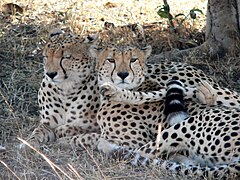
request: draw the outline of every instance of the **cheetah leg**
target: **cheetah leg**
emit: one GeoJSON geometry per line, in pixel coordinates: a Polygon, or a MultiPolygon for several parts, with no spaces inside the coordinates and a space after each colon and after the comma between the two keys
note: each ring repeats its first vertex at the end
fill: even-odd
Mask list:
{"type": "Polygon", "coordinates": [[[200,101],[203,99],[202,103],[209,105],[223,105],[223,106],[235,108],[240,109],[240,96],[237,92],[233,91],[228,90],[230,89],[217,87],[217,89],[213,88],[207,81],[202,81],[198,89],[199,91],[199,95],[198,99],[200,99],[200,101]]]}
{"type": "Polygon", "coordinates": [[[113,158],[119,158],[124,156],[125,154],[128,155],[130,151],[128,148],[122,147],[115,144],[109,142],[105,139],[101,137],[101,134],[97,133],[88,133],[86,134],[82,134],[71,137],[67,137],[59,138],[57,141],[61,144],[68,147],[70,144],[72,147],[76,147],[82,149],[89,148],[95,150],[97,150],[113,158]]]}
{"type": "MultiPolygon", "coordinates": [[[[133,91],[128,90],[119,88],[109,83],[104,83],[100,88],[100,93],[101,95],[109,100],[122,102],[128,104],[132,104],[139,105],[143,104],[147,102],[155,102],[164,100],[166,95],[167,89],[161,89],[158,91],[143,92],[133,91]]],[[[185,99],[193,99],[196,95],[200,102],[204,103],[207,102],[210,104],[213,101],[206,91],[205,84],[199,84],[199,86],[194,88],[190,87],[185,87],[185,99]]]]}
{"type": "Polygon", "coordinates": [[[99,132],[100,134],[100,128],[98,127],[97,126],[94,130],[93,127],[91,125],[85,126],[87,127],[83,126],[77,126],[76,124],[68,123],[70,124],[63,125],[56,128],[54,132],[56,136],[56,139],[69,136],[74,136],[78,134],[82,134],[94,132],[99,132]]]}
{"type": "Polygon", "coordinates": [[[162,89],[159,91],[142,92],[132,91],[126,89],[122,89],[116,86],[109,83],[104,83],[100,88],[100,94],[107,99],[113,101],[117,101],[122,102],[127,104],[131,104],[140,105],[146,102],[154,102],[163,100],[166,95],[166,90],[164,89],[162,89]]]}
{"type": "Polygon", "coordinates": [[[60,138],[56,141],[63,145],[67,146],[71,145],[73,147],[84,149],[86,148],[97,149],[98,141],[99,143],[100,134],[98,133],[89,133],[85,134],[81,134],[77,135],[71,137],[71,136],[60,138]]]}
{"type": "MultiPolygon", "coordinates": [[[[44,124],[40,124],[37,128],[35,128],[30,137],[27,141],[28,141],[28,143],[32,145],[34,148],[39,149],[41,143],[46,143],[52,141],[54,141],[56,138],[55,134],[53,130],[53,129],[48,126],[44,124]]],[[[22,149],[26,149],[27,151],[27,148],[25,144],[20,144],[19,148],[22,149]]]]}
{"type": "MultiPolygon", "coordinates": [[[[202,81],[195,87],[185,87],[185,99],[191,99],[196,100],[201,103],[204,104],[211,106],[209,105],[215,105],[219,104],[227,107],[231,107],[235,108],[240,109],[240,97],[238,93],[224,89],[220,89],[219,91],[223,92],[228,92],[228,95],[219,93],[206,81],[202,81]]],[[[108,99],[110,99],[114,101],[119,101],[130,104],[135,104],[140,105],[147,102],[154,102],[164,100],[166,95],[166,89],[161,89],[158,91],[142,92],[132,91],[125,89],[116,89],[116,87],[111,86],[113,87],[108,86],[107,88],[103,85],[103,90],[104,88],[109,89],[109,93],[108,90],[106,92],[108,99]]],[[[105,93],[101,95],[105,96],[105,93]]]]}

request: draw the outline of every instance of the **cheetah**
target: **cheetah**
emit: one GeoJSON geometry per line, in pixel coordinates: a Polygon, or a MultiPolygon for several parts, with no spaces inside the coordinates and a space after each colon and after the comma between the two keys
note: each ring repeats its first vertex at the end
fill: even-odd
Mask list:
{"type": "MultiPolygon", "coordinates": [[[[199,105],[204,107],[196,114],[190,116],[185,109],[183,97],[184,97],[184,90],[180,82],[170,82],[167,90],[164,111],[167,121],[170,121],[174,119],[183,119],[166,128],[161,133],[161,128],[162,124],[160,122],[160,131],[156,139],[151,141],[138,149],[129,152],[125,157],[127,157],[131,154],[134,158],[130,164],[136,165],[140,164],[145,165],[151,160],[153,160],[155,165],[160,165],[161,169],[166,169],[173,172],[182,173],[186,175],[198,175],[204,178],[225,178],[231,175],[240,176],[240,109],[214,106],[199,105]],[[168,159],[162,159],[167,157],[168,159]]],[[[119,101],[119,99],[115,98],[114,94],[118,93],[114,87],[110,87],[113,89],[108,88],[108,94],[112,94],[113,96],[108,96],[111,100],[115,100],[119,101]]],[[[149,95],[147,99],[141,98],[141,103],[148,102],[149,100],[149,95]]],[[[123,96],[122,95],[123,101],[127,101],[131,97],[123,96]]],[[[131,103],[135,104],[134,98],[131,103]]],[[[125,94],[130,94],[130,92],[125,92],[125,94]]],[[[117,147],[122,150],[123,147],[117,147]]],[[[137,104],[139,101],[137,98],[137,104]]]]}
{"type": "MultiPolygon", "coordinates": [[[[193,122],[196,123],[203,118],[198,115],[202,113],[206,116],[209,112],[216,116],[222,117],[229,112],[234,116],[227,120],[238,122],[239,101],[240,99],[237,93],[221,87],[201,71],[194,68],[188,65],[177,63],[173,63],[167,67],[163,65],[145,65],[144,63],[150,52],[145,52],[149,47],[142,49],[142,52],[147,54],[141,54],[137,48],[128,47],[112,48],[107,48],[96,55],[97,60],[98,82],[100,86],[100,92],[104,97],[97,116],[99,124],[101,128],[101,135],[98,146],[98,150],[108,154],[112,153],[114,150],[125,149],[130,150],[136,148],[144,149],[149,143],[145,144],[148,140],[154,148],[154,144],[158,135],[158,124],[161,124],[161,131],[166,131],[173,126],[180,123],[185,119],[197,119],[193,122]],[[199,82],[207,81],[205,84],[213,97],[211,104],[216,106],[211,107],[190,101],[186,101],[184,113],[185,117],[175,118],[169,118],[163,99],[162,89],[160,95],[156,92],[142,92],[143,87],[145,91],[154,90],[148,82],[155,82],[159,85],[166,87],[170,79],[176,79],[180,81],[181,87],[184,94],[189,92],[188,87],[196,87],[199,82]],[[138,64],[131,64],[137,61],[140,61],[138,64]],[[220,107],[214,107],[222,105],[226,108],[220,107]],[[161,74],[161,70],[167,72],[161,74]],[[142,60],[143,66],[140,65],[142,60]],[[153,101],[157,101],[155,104],[153,101]]],[[[238,167],[234,164],[238,157],[238,153],[232,154],[235,158],[232,163],[231,158],[225,159],[225,154],[212,160],[212,157],[208,157],[196,152],[192,155],[180,156],[176,150],[171,156],[174,160],[179,159],[180,162],[184,162],[192,156],[195,158],[194,163],[199,163],[203,166],[210,163],[213,168],[217,165],[233,164],[231,168],[230,172],[236,172],[238,167]]],[[[202,132],[198,134],[198,136],[206,130],[207,123],[201,123],[202,132]]],[[[190,153],[186,149],[180,150],[180,153],[190,153]]],[[[134,164],[141,156],[137,153],[134,164]]],[[[163,152],[167,151],[170,145],[165,148],[163,152]]],[[[234,149],[234,141],[230,146],[234,149]]],[[[233,127],[225,127],[230,129],[235,127],[236,123],[233,127]]],[[[238,143],[237,137],[233,140],[238,143]]],[[[152,149],[148,148],[145,153],[152,149]]],[[[154,154],[157,148],[153,149],[154,154]]],[[[206,143],[208,139],[203,139],[206,143]]],[[[214,132],[218,130],[214,128],[214,132]]],[[[236,137],[236,129],[234,133],[236,137]]],[[[207,172],[202,169],[202,172],[207,172]]],[[[227,150],[225,152],[230,154],[227,150]]],[[[147,162],[148,158],[144,160],[147,162]]],[[[192,94],[196,95],[196,92],[192,94]]]]}
{"type": "Polygon", "coordinates": [[[100,105],[97,81],[97,76],[95,70],[95,61],[89,52],[89,48],[97,43],[98,35],[83,37],[69,33],[64,33],[63,31],[56,29],[50,33],[49,41],[46,45],[43,51],[44,75],[38,94],[38,100],[41,119],[40,124],[33,132],[28,140],[33,145],[37,148],[43,143],[50,142],[62,137],[68,136],[70,137],[75,135],[84,134],[92,132],[91,138],[94,138],[94,133],[99,133],[100,129],[98,125],[96,117],[97,111],[100,105]]]}

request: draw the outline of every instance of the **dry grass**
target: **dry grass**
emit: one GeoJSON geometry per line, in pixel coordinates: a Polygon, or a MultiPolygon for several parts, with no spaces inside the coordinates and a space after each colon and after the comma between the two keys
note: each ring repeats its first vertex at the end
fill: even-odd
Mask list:
{"type": "MultiPolygon", "coordinates": [[[[16,14],[10,15],[0,13],[0,130],[0,145],[6,146],[6,150],[0,148],[0,179],[104,179],[179,179],[173,175],[170,175],[166,172],[160,171],[157,167],[151,168],[134,168],[130,166],[126,166],[124,162],[114,162],[108,159],[103,155],[90,151],[78,151],[72,148],[60,147],[56,142],[44,147],[42,151],[54,165],[49,163],[40,155],[33,152],[27,154],[18,150],[17,146],[20,142],[16,137],[26,138],[37,125],[39,121],[37,99],[37,93],[42,76],[42,58],[41,54],[43,46],[47,39],[48,32],[55,27],[81,34],[85,34],[95,32],[101,30],[104,22],[107,21],[115,23],[115,25],[124,25],[137,22],[144,25],[146,39],[147,43],[152,45],[155,53],[176,48],[182,49],[198,45],[204,41],[204,29],[205,15],[199,16],[199,21],[194,22],[189,21],[185,24],[187,28],[181,29],[175,34],[168,29],[166,21],[159,18],[156,12],[156,8],[159,4],[155,1],[140,0],[130,1],[125,1],[121,0],[112,2],[104,0],[100,1],[78,1],[74,0],[62,1],[53,0],[49,1],[45,0],[38,1],[22,0],[12,0],[11,3],[16,3],[25,10],[21,16],[16,14]],[[57,169],[60,168],[64,173],[57,169]],[[159,22],[154,24],[151,22],[159,22]]],[[[184,60],[203,69],[218,80],[225,86],[239,90],[239,71],[240,66],[238,61],[233,57],[225,57],[225,59],[218,59],[213,63],[209,63],[207,58],[201,60],[192,58],[184,60]]],[[[169,0],[170,5],[174,14],[181,12],[187,13],[191,8],[195,7],[206,11],[206,1],[190,1],[186,3],[177,3],[180,1],[169,0]]],[[[0,6],[11,1],[1,0],[0,6]]],[[[106,32],[101,31],[103,37],[106,32]]]]}

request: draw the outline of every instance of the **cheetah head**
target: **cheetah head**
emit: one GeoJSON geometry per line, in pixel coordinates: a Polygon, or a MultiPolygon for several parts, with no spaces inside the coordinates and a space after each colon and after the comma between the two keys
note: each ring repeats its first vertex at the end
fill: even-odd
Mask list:
{"type": "Polygon", "coordinates": [[[110,82],[121,88],[132,89],[139,86],[145,79],[145,60],[150,56],[151,52],[151,45],[141,49],[136,47],[128,46],[110,46],[112,47],[107,47],[103,49],[99,49],[92,47],[90,51],[95,58],[96,56],[97,62],[96,69],[98,73],[98,78],[99,86],[106,82],[110,82]]]}
{"type": "Polygon", "coordinates": [[[97,35],[93,36],[89,36],[85,38],[73,35],[74,34],[66,34],[58,30],[53,31],[55,32],[50,33],[50,40],[45,47],[43,52],[44,62],[44,70],[45,78],[55,83],[70,82],[78,82],[85,79],[92,71],[94,68],[94,59],[91,55],[89,51],[90,46],[94,44],[97,39],[97,35]]]}

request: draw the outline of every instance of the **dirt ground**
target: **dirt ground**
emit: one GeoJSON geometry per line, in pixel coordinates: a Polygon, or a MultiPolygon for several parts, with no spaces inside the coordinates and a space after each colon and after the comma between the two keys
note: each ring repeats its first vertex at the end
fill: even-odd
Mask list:
{"type": "MultiPolygon", "coordinates": [[[[103,155],[93,151],[80,151],[72,148],[60,147],[57,143],[53,143],[43,146],[42,153],[48,157],[51,162],[50,165],[39,153],[25,153],[18,149],[20,142],[17,138],[17,136],[25,140],[28,136],[39,123],[39,116],[37,100],[37,94],[43,74],[42,55],[42,49],[47,40],[49,31],[54,28],[58,28],[80,34],[86,34],[99,32],[103,44],[113,41],[117,41],[121,42],[127,40],[117,37],[124,35],[126,28],[121,29],[113,35],[108,30],[104,30],[104,23],[109,22],[113,23],[117,26],[125,26],[129,24],[139,23],[143,26],[144,32],[144,39],[136,37],[131,38],[140,45],[150,44],[153,48],[153,54],[157,54],[174,48],[183,49],[194,47],[199,45],[204,42],[205,22],[206,16],[199,13],[195,21],[187,19],[183,26],[179,27],[176,31],[171,30],[168,26],[167,20],[160,18],[157,14],[157,6],[161,5],[161,2],[143,0],[129,1],[108,1],[104,0],[98,1],[88,0],[90,1],[83,0],[77,1],[73,0],[61,1],[53,0],[49,1],[45,0],[40,1],[16,0],[11,2],[18,5],[16,9],[12,9],[11,6],[2,6],[6,3],[10,3],[6,0],[0,1],[0,26],[0,179],[121,179],[180,179],[185,177],[179,177],[162,170],[157,167],[132,167],[123,162],[110,160],[103,155]],[[51,163],[53,163],[62,170],[51,168],[51,163]],[[7,148],[1,150],[1,146],[7,148]]],[[[214,78],[223,86],[240,92],[240,63],[239,58],[233,55],[228,55],[223,58],[218,57],[211,59],[203,55],[202,59],[198,59],[193,56],[182,60],[201,69],[214,78]]],[[[206,8],[206,1],[197,1],[181,2],[169,0],[172,14],[183,13],[187,15],[188,11],[194,7],[201,9],[205,14],[206,8]]],[[[132,31],[133,26],[129,26],[126,31],[132,31]]],[[[128,36],[135,35],[130,33],[128,36]]]]}

